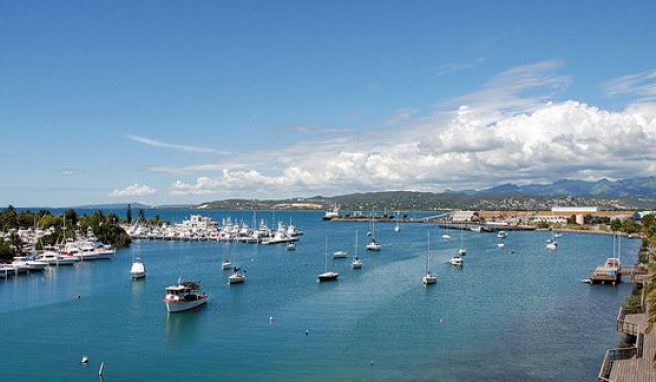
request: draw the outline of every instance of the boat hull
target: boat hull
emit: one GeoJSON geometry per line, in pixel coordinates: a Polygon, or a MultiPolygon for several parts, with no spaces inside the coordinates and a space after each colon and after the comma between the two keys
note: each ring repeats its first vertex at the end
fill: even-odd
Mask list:
{"type": "Polygon", "coordinates": [[[164,301],[166,306],[167,312],[172,313],[180,312],[193,309],[201,306],[207,303],[209,297],[206,295],[200,296],[197,299],[185,301],[164,301]]]}
{"type": "Polygon", "coordinates": [[[320,274],[317,278],[318,282],[322,282],[335,281],[339,278],[339,273],[333,272],[327,272],[320,274]]]}

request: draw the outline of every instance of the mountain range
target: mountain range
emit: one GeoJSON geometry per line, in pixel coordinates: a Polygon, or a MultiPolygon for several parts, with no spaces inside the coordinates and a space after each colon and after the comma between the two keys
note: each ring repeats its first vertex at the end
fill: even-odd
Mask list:
{"type": "MultiPolygon", "coordinates": [[[[656,209],[656,177],[629,178],[612,181],[607,179],[591,181],[564,179],[548,184],[517,185],[508,183],[481,190],[448,191],[440,193],[408,191],[384,191],[347,194],[329,197],[319,196],[271,200],[251,199],[231,199],[219,200],[193,205],[150,206],[139,203],[131,203],[132,209],[166,209],[175,208],[233,210],[250,210],[308,208],[325,209],[336,203],[344,209],[365,211],[374,209],[401,210],[491,209],[547,209],[554,205],[579,205],[594,204],[603,209],[656,209]]],[[[106,208],[125,208],[127,204],[80,206],[75,208],[101,209],[106,208]]]]}

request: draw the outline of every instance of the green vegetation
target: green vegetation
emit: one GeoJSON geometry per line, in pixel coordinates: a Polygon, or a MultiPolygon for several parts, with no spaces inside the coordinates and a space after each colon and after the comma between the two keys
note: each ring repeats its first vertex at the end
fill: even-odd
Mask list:
{"type": "Polygon", "coordinates": [[[6,261],[24,252],[26,243],[22,242],[17,232],[20,229],[36,228],[41,229],[51,229],[53,233],[42,237],[35,247],[39,249],[46,245],[52,245],[63,242],[67,238],[74,238],[77,232],[85,233],[90,231],[101,241],[119,248],[129,246],[131,242],[131,238],[119,224],[122,220],[115,214],[105,215],[101,210],[92,214],[80,216],[73,208],[65,211],[63,215],[53,215],[50,211],[42,210],[35,213],[27,210],[18,212],[11,205],[0,213],[0,232],[9,233],[6,237],[0,239],[0,261],[6,261]]]}

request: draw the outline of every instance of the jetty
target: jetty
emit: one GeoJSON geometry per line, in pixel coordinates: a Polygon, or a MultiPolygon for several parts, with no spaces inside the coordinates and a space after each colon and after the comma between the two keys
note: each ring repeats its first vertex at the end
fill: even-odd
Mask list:
{"type": "MultiPolygon", "coordinates": [[[[648,312],[633,314],[626,314],[622,306],[620,307],[616,321],[617,331],[622,334],[631,342],[630,346],[606,350],[603,362],[598,375],[597,382],[619,382],[623,381],[642,382],[651,382],[656,381],[656,369],[652,367],[655,360],[654,355],[656,348],[656,331],[649,331],[648,312]]],[[[642,307],[648,306],[644,303],[644,294],[642,307]]]]}

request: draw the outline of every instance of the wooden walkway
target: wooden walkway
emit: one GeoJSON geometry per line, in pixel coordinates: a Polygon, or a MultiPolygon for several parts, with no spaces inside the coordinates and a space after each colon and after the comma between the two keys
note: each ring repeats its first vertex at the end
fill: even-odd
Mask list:
{"type": "Polygon", "coordinates": [[[635,314],[630,314],[623,316],[621,309],[618,315],[617,327],[619,331],[625,334],[636,336],[636,346],[622,349],[612,349],[607,352],[602,368],[598,377],[598,382],[623,382],[627,381],[636,382],[656,382],[656,368],[652,367],[654,362],[654,357],[656,349],[656,331],[645,331],[649,327],[647,313],[635,314]]]}

